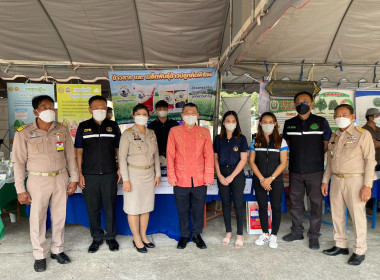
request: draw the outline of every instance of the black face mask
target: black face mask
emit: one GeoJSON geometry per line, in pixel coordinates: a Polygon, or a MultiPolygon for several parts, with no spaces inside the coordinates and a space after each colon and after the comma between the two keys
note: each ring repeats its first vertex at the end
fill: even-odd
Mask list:
{"type": "Polygon", "coordinates": [[[300,105],[296,106],[296,111],[301,115],[307,114],[310,110],[310,106],[302,103],[300,105]]]}

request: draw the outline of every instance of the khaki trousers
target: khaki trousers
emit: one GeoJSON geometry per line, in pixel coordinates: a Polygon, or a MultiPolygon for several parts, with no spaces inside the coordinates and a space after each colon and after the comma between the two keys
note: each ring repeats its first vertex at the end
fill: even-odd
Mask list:
{"type": "Polygon", "coordinates": [[[46,222],[48,205],[50,207],[52,230],[51,253],[56,254],[63,252],[64,238],[64,228],[66,216],[67,188],[69,180],[67,172],[66,172],[53,177],[44,177],[29,174],[27,182],[27,188],[32,200],[30,212],[30,236],[33,249],[33,255],[36,260],[47,258],[48,248],[46,241],[46,222]]]}
{"type": "Polygon", "coordinates": [[[362,202],[359,195],[364,183],[364,177],[355,177],[339,178],[332,174],[330,196],[332,217],[334,229],[334,235],[335,245],[340,248],[348,248],[348,240],[345,229],[346,228],[345,211],[346,206],[347,206],[353,223],[355,240],[355,244],[353,248],[353,252],[359,255],[365,254],[367,250],[367,245],[366,241],[367,235],[367,222],[365,208],[365,202],[362,202]]]}

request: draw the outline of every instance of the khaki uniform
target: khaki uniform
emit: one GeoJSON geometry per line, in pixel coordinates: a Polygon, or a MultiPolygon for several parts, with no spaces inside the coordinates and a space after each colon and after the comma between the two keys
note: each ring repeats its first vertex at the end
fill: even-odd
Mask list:
{"type": "Polygon", "coordinates": [[[161,177],[161,172],[157,140],[154,131],[150,129],[146,129],[146,134],[141,133],[137,127],[133,126],[122,134],[119,147],[119,160],[120,170],[123,180],[124,181],[131,181],[131,192],[124,192],[124,211],[128,214],[133,215],[137,215],[150,212],[154,209],[155,194],[154,181],[155,177],[161,177]]]}
{"type": "Polygon", "coordinates": [[[69,183],[68,171],[73,182],[78,182],[78,171],[75,156],[74,148],[71,136],[67,128],[57,122],[52,122],[48,132],[38,128],[36,120],[35,121],[21,128],[16,132],[13,146],[12,160],[14,164],[15,187],[18,194],[26,191],[24,183],[26,171],[29,172],[27,183],[27,188],[32,200],[30,212],[30,235],[33,248],[33,254],[35,259],[45,259],[49,250],[45,240],[47,209],[50,205],[51,220],[52,224],[52,232],[51,253],[56,254],[63,252],[64,238],[64,227],[66,215],[67,187],[69,183]]]}
{"type": "Polygon", "coordinates": [[[352,124],[342,133],[339,129],[333,134],[328,145],[328,160],[322,183],[328,183],[331,176],[331,183],[330,196],[332,217],[334,228],[334,238],[337,247],[344,248],[348,248],[348,240],[345,231],[345,209],[347,205],[352,220],[355,232],[355,244],[353,250],[357,255],[364,255],[367,249],[366,239],[367,231],[367,222],[365,210],[365,202],[361,202],[360,191],[364,185],[372,185],[374,178],[374,169],[376,165],[375,156],[375,152],[372,138],[369,132],[352,124]]]}

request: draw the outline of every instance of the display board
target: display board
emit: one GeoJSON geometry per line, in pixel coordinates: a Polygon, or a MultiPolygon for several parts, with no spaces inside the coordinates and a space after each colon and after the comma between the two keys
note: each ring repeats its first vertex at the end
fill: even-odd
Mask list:
{"type": "Polygon", "coordinates": [[[215,68],[204,69],[183,69],[156,71],[152,70],[136,71],[127,71],[109,72],[109,76],[112,99],[114,106],[114,113],[116,121],[120,124],[133,123],[132,112],[133,107],[139,104],[143,104],[148,107],[150,115],[150,120],[155,119],[156,115],[154,106],[157,101],[164,100],[169,103],[169,117],[176,120],[181,120],[180,114],[184,105],[190,102],[195,103],[198,107],[201,120],[212,120],[214,114],[217,82],[217,72],[215,68]]]}

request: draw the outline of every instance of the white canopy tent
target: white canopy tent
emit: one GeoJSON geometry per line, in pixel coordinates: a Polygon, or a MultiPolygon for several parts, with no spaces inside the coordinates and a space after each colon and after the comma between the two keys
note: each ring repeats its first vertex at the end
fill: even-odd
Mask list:
{"type": "Polygon", "coordinates": [[[36,81],[51,79],[60,82],[67,82],[72,79],[80,79],[86,82],[108,81],[108,70],[161,69],[184,67],[219,67],[227,88],[238,80],[232,81],[233,75],[225,76],[228,71],[237,76],[246,74],[244,83],[238,82],[239,90],[268,75],[273,66],[277,64],[272,78],[299,80],[311,78],[318,81],[324,78],[335,83],[344,79],[355,84],[360,81],[378,82],[377,63],[380,56],[379,42],[380,38],[380,2],[376,0],[171,0],[164,1],[146,0],[69,0],[65,1],[51,0],[0,0],[0,84],[19,77],[36,81]]]}
{"type": "MultiPolygon", "coordinates": [[[[335,83],[342,82],[355,83],[358,88],[358,82],[378,83],[379,77],[377,66],[380,59],[380,26],[379,22],[380,14],[380,1],[372,0],[283,0],[274,1],[261,20],[261,26],[255,18],[251,24],[251,28],[244,35],[234,39],[235,49],[221,57],[222,73],[226,74],[230,71],[237,76],[249,73],[250,77],[259,80],[268,75],[272,68],[276,65],[271,78],[281,79],[302,80],[309,79],[318,81],[323,80],[335,83]]],[[[227,76],[224,82],[232,79],[227,76]]]]}

